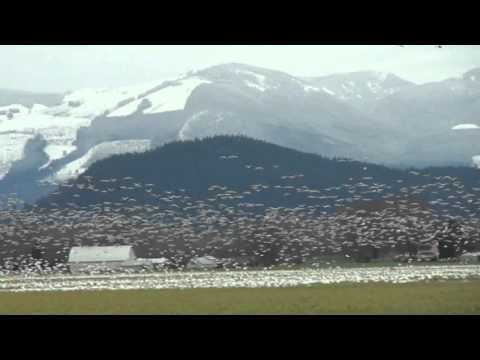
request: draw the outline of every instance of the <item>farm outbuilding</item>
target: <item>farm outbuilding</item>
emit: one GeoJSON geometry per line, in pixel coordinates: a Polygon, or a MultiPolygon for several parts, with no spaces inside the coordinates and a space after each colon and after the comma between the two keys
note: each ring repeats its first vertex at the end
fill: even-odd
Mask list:
{"type": "Polygon", "coordinates": [[[126,271],[153,270],[167,263],[167,259],[141,259],[136,257],[134,250],[132,246],[92,246],[88,247],[73,247],[70,252],[68,262],[70,272],[75,273],[91,272],[114,271],[126,271]]]}
{"type": "Polygon", "coordinates": [[[480,252],[472,252],[470,253],[465,253],[460,256],[460,261],[464,263],[480,263],[480,252]]]}
{"type": "Polygon", "coordinates": [[[170,261],[166,258],[154,258],[150,259],[142,259],[148,261],[152,264],[154,270],[159,270],[164,269],[170,265],[170,261]]]}
{"type": "Polygon", "coordinates": [[[223,264],[217,258],[210,256],[206,256],[202,257],[198,257],[191,259],[189,263],[187,265],[187,269],[191,270],[210,269],[218,268],[223,264]]]}

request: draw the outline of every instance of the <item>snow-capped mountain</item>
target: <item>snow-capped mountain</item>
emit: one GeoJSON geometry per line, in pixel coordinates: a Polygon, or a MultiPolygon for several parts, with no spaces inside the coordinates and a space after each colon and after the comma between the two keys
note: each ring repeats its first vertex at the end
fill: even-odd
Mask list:
{"type": "Polygon", "coordinates": [[[64,159],[77,149],[74,143],[77,137],[77,131],[82,127],[88,127],[95,118],[105,115],[123,105],[134,101],[139,97],[160,86],[164,80],[127,87],[108,89],[84,89],[66,94],[57,105],[49,107],[35,103],[29,108],[23,105],[15,104],[0,107],[0,179],[6,175],[14,162],[21,159],[24,147],[28,140],[39,134],[46,140],[47,144],[45,151],[48,155],[49,161],[41,166],[40,170],[49,167],[54,161],[64,159]]]}
{"type": "Polygon", "coordinates": [[[383,126],[380,122],[367,118],[354,109],[301,79],[281,72],[239,64],[226,64],[195,72],[183,78],[169,82],[117,108],[104,116],[96,118],[88,129],[79,133],[77,144],[80,148],[86,149],[107,139],[150,138],[157,144],[179,139],[188,139],[223,134],[242,134],[303,150],[331,156],[344,156],[366,158],[375,153],[369,149],[370,140],[375,136],[374,132],[383,126]]]}
{"type": "Polygon", "coordinates": [[[173,140],[185,140],[223,134],[240,134],[299,150],[331,157],[347,157],[359,160],[394,165],[471,164],[472,157],[480,153],[480,143],[474,130],[451,130],[460,125],[480,126],[480,69],[475,69],[458,78],[430,84],[416,85],[391,74],[368,72],[341,74],[318,78],[303,78],[272,70],[241,64],[225,64],[187,73],[174,79],[166,79],[119,88],[85,89],[68,93],[54,106],[35,105],[28,107],[19,104],[0,107],[0,178],[5,177],[7,184],[15,174],[7,174],[14,164],[35,151],[41,144],[45,144],[37,161],[21,163],[34,165],[35,181],[64,181],[80,174],[92,163],[106,156],[128,152],[140,152],[173,140]],[[29,146],[30,153],[25,152],[26,145],[38,136],[36,146],[29,146]]]}

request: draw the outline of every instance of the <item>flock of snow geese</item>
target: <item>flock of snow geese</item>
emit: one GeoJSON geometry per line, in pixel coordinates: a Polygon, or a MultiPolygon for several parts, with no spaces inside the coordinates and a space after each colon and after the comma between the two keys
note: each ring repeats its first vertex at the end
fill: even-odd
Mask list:
{"type": "MultiPolygon", "coordinates": [[[[366,248],[375,248],[383,254],[405,253],[411,244],[427,239],[444,227],[453,215],[461,225],[462,245],[467,249],[477,249],[480,244],[480,188],[464,186],[460,180],[450,176],[431,176],[422,172],[411,172],[416,176],[430,176],[430,182],[417,185],[400,187],[400,191],[393,191],[391,185],[377,183],[374,177],[366,177],[336,186],[323,188],[312,188],[302,184],[303,174],[284,174],[280,176],[286,185],[252,184],[246,189],[233,189],[221,184],[209,186],[207,197],[198,199],[186,189],[162,191],[155,184],[143,183],[132,176],[120,178],[100,179],[84,176],[78,181],[64,184],[53,194],[47,208],[37,205],[21,208],[13,195],[4,199],[0,213],[0,265],[3,272],[31,271],[32,262],[36,264],[41,260],[49,266],[42,266],[42,271],[63,271],[71,246],[116,245],[133,245],[139,257],[166,257],[179,266],[196,256],[210,255],[225,259],[242,259],[247,264],[257,263],[266,268],[276,265],[304,264],[316,258],[337,255],[345,259],[354,258],[366,248]],[[262,192],[278,197],[303,196],[304,202],[293,206],[275,206],[255,201],[262,192]],[[97,195],[98,202],[82,205],[79,200],[92,193],[97,195]],[[56,195],[71,194],[68,201],[60,204],[53,201],[56,195]],[[417,200],[428,193],[428,201],[417,200]],[[110,195],[109,200],[102,200],[102,194],[110,195]],[[31,255],[36,252],[42,256],[31,255]]],[[[251,165],[250,170],[262,171],[263,167],[251,165]]],[[[235,155],[224,155],[225,160],[239,157],[235,155]]]]}

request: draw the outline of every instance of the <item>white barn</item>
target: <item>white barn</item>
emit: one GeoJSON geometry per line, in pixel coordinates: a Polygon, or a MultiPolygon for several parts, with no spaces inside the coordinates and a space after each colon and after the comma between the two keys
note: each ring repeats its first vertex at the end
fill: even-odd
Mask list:
{"type": "Polygon", "coordinates": [[[71,273],[76,273],[110,271],[124,271],[147,270],[152,270],[157,267],[160,263],[164,264],[168,261],[165,259],[141,259],[136,257],[134,250],[132,246],[91,246],[89,247],[73,247],[70,251],[68,262],[71,273]]]}

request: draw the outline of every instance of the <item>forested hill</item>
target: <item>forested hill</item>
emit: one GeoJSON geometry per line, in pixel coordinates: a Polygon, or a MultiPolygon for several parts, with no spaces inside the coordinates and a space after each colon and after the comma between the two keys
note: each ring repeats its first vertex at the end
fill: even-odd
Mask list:
{"type": "Polygon", "coordinates": [[[217,136],[200,140],[174,142],[144,153],[119,155],[94,163],[83,175],[73,182],[63,186],[56,192],[38,202],[41,207],[89,206],[104,203],[128,203],[133,205],[146,203],[169,207],[176,203],[180,206],[185,206],[175,194],[186,195],[191,199],[208,201],[212,205],[219,203],[256,207],[281,206],[291,207],[300,206],[319,206],[329,214],[337,207],[342,207],[361,200],[402,198],[421,199],[435,207],[450,196],[458,196],[460,202],[450,201],[455,212],[466,209],[467,213],[478,207],[468,194],[480,186],[478,168],[433,168],[420,171],[391,169],[383,166],[338,158],[332,159],[302,152],[241,136],[217,136]]]}

